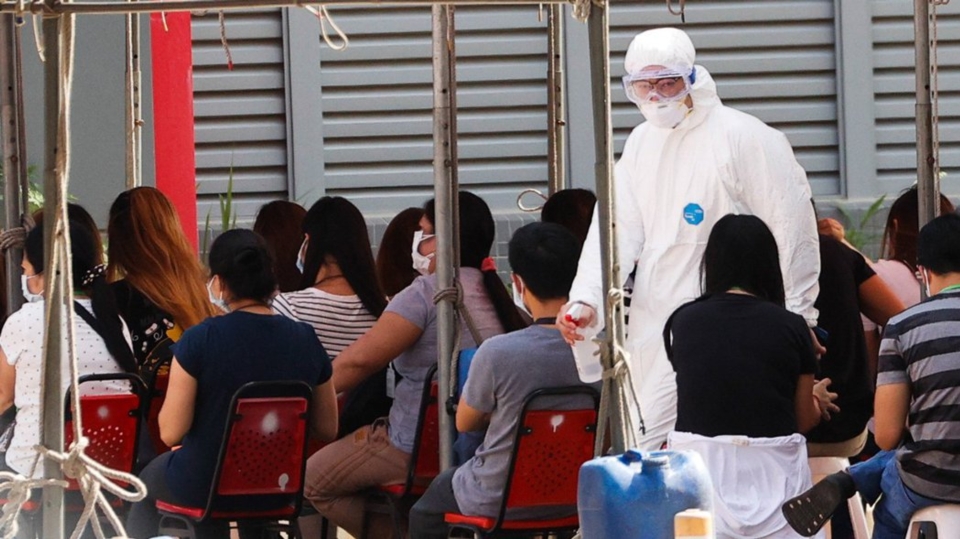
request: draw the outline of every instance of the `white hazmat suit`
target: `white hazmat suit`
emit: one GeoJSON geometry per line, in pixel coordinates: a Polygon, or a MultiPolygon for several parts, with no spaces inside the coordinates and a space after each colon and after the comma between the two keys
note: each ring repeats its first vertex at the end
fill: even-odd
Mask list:
{"type": "MultiPolygon", "coordinates": [[[[752,116],[722,105],[708,70],[694,64],[695,50],[687,35],[678,29],[666,28],[639,33],[629,47],[625,62],[627,73],[638,73],[654,65],[693,72],[689,93],[693,108],[675,127],[659,127],[649,120],[632,130],[614,170],[618,254],[622,279],[636,265],[637,269],[629,320],[627,350],[631,355],[630,364],[646,430],[639,440],[640,449],[659,449],[676,422],[676,377],[663,349],[662,332],[667,318],[678,306],[701,295],[699,267],[712,226],[725,214],[751,214],[760,217],[772,231],[778,244],[788,309],[803,316],[814,327],[818,313],[813,306],[818,293],[819,257],[817,230],[808,181],[785,136],[752,116]]],[[[582,302],[597,309],[599,327],[603,327],[603,289],[600,264],[598,216],[595,212],[570,295],[570,302],[582,302]]]]}

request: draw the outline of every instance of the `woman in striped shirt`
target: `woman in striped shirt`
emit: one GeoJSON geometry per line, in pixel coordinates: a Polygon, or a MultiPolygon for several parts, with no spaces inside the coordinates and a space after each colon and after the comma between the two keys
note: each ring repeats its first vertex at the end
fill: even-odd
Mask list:
{"type": "MultiPolygon", "coordinates": [[[[273,300],[272,309],[279,314],[312,325],[320,342],[332,360],[373,326],[388,303],[379,284],[365,221],[361,213],[352,203],[341,197],[324,197],[315,203],[306,214],[303,221],[304,239],[297,260],[303,274],[300,290],[280,294],[273,300]]],[[[350,392],[341,410],[340,433],[348,433],[386,414],[392,401],[392,389],[387,367],[350,392]]]]}

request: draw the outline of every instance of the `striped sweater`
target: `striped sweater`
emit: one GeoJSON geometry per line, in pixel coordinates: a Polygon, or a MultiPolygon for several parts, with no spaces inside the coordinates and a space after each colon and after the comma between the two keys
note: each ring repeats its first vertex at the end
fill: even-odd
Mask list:
{"type": "Polygon", "coordinates": [[[938,294],[890,319],[882,338],[878,370],[877,386],[906,383],[910,386],[911,398],[908,418],[909,438],[898,451],[899,472],[904,484],[923,496],[956,503],[960,501],[960,289],[938,294]]]}
{"type": "Polygon", "coordinates": [[[284,316],[307,323],[313,327],[319,340],[331,358],[335,359],[342,351],[370,329],[377,320],[364,306],[357,295],[343,296],[331,294],[311,287],[303,290],[279,294],[274,300],[271,308],[276,312],[284,316]]]}

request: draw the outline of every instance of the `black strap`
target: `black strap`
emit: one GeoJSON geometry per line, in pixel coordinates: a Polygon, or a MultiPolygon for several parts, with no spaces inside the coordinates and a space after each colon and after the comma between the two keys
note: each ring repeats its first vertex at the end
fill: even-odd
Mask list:
{"type": "Polygon", "coordinates": [[[74,301],[73,304],[75,313],[79,316],[99,335],[106,340],[102,326],[98,320],[82,305],[78,301],[74,301]]]}

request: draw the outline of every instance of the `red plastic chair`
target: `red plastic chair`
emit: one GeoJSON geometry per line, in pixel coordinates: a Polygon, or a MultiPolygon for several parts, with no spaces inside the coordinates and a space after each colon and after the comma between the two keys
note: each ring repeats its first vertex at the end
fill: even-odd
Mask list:
{"type": "Polygon", "coordinates": [[[494,536],[500,532],[507,533],[512,537],[572,533],[579,527],[576,511],[578,474],[582,464],[593,457],[597,420],[598,393],[587,385],[560,388],[542,389],[532,393],[525,399],[517,430],[501,507],[497,517],[475,516],[450,513],[444,516],[452,533],[466,531],[476,538],[494,536]],[[562,518],[521,520],[510,518],[508,512],[532,508],[570,509],[572,515],[562,518]],[[542,405],[549,405],[556,402],[556,397],[561,397],[567,402],[579,395],[592,402],[593,407],[568,410],[544,409],[542,405]]]}
{"type": "Polygon", "coordinates": [[[423,493],[440,471],[439,446],[439,426],[438,385],[435,379],[437,368],[435,364],[427,373],[422,392],[415,439],[405,482],[381,486],[373,492],[373,496],[386,500],[394,525],[394,539],[401,539],[405,536],[403,528],[403,516],[407,514],[410,508],[423,493]]]}
{"type": "Polygon", "coordinates": [[[307,383],[299,381],[248,382],[234,394],[214,477],[206,507],[189,507],[159,501],[155,504],[161,515],[159,535],[196,538],[199,530],[227,528],[232,521],[245,530],[251,528],[286,532],[289,537],[300,537],[297,519],[301,507],[312,390],[307,383]]]}
{"type": "MultiPolygon", "coordinates": [[[[110,374],[85,375],[79,379],[80,384],[107,381],[125,381],[130,383],[131,389],[129,393],[82,395],[80,403],[83,434],[89,442],[85,452],[97,462],[116,470],[132,473],[136,460],[141,420],[141,407],[146,390],[145,385],[139,377],[132,374],[117,373],[110,374]]],[[[84,510],[84,504],[78,493],[79,487],[75,481],[69,479],[64,508],[70,514],[78,515],[84,510]]],[[[70,391],[65,399],[66,411],[64,446],[68,448],[74,440],[70,391]]],[[[32,499],[24,503],[23,510],[31,516],[31,526],[39,531],[38,519],[40,503],[32,499]]],[[[111,504],[115,507],[122,507],[122,500],[113,497],[111,504]]]]}

